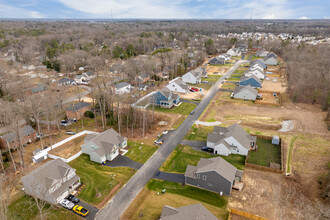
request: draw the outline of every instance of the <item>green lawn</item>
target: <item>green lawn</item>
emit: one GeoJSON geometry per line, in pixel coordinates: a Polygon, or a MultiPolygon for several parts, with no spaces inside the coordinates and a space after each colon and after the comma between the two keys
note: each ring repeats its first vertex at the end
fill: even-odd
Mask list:
{"type": "Polygon", "coordinates": [[[289,152],[287,158],[287,165],[286,172],[289,173],[291,172],[291,166],[290,166],[293,150],[294,144],[298,137],[299,136],[296,136],[292,138],[290,142],[289,148],[289,152]]]}
{"type": "MultiPolygon", "coordinates": [[[[32,197],[25,195],[9,204],[7,217],[10,219],[21,220],[29,220],[40,219],[39,215],[39,211],[36,205],[35,201],[32,197]]],[[[48,220],[69,219],[75,220],[76,219],[81,219],[79,216],[59,206],[49,205],[51,204],[46,204],[43,209],[43,214],[48,220]]]]}
{"type": "Polygon", "coordinates": [[[220,78],[211,77],[207,77],[209,78],[202,78],[202,81],[212,83],[216,83],[219,79],[220,78]]]}
{"type": "Polygon", "coordinates": [[[83,154],[81,156],[74,160],[68,164],[75,169],[78,176],[80,176],[82,183],[86,185],[81,192],[78,197],[87,202],[94,205],[98,204],[109,194],[113,187],[120,183],[124,184],[133,176],[136,171],[133,169],[125,167],[111,168],[107,166],[103,166],[97,163],[90,161],[89,155],[83,154]]]}
{"type": "MultiPolygon", "coordinates": [[[[215,155],[205,152],[201,151],[197,151],[193,149],[189,146],[182,145],[178,145],[168,158],[166,160],[160,170],[166,172],[181,173],[185,173],[187,165],[191,165],[195,166],[197,165],[201,158],[209,158],[218,157],[221,155],[215,155]]],[[[237,155],[231,155],[229,156],[220,156],[224,159],[239,169],[242,170],[244,169],[245,160],[245,156],[237,155]]]]}
{"type": "Polygon", "coordinates": [[[240,77],[244,75],[245,74],[232,74],[231,77],[240,77]]]}
{"type": "Polygon", "coordinates": [[[231,81],[237,81],[237,82],[241,79],[237,78],[235,78],[231,77],[226,80],[231,81]]]}
{"type": "Polygon", "coordinates": [[[164,189],[166,189],[166,193],[177,194],[185,197],[194,199],[213,206],[226,208],[227,204],[228,196],[220,196],[219,194],[209,191],[194,187],[190,186],[182,186],[178,183],[177,183],[153,179],[148,182],[147,187],[150,190],[158,191],[159,192],[163,190],[164,189]]]}
{"type": "Polygon", "coordinates": [[[258,151],[250,151],[248,155],[248,163],[256,164],[262,166],[269,167],[269,166],[271,162],[281,164],[281,151],[280,146],[274,145],[270,142],[273,140],[268,140],[260,138],[257,138],[258,151]]]}
{"type": "Polygon", "coordinates": [[[229,83],[225,82],[221,87],[221,89],[227,89],[234,90],[236,87],[236,85],[232,83],[229,83]]]}
{"type": "Polygon", "coordinates": [[[236,69],[234,73],[235,74],[244,74],[244,70],[245,72],[246,68],[243,69],[241,68],[237,69],[236,69]]]}
{"type": "Polygon", "coordinates": [[[158,148],[159,147],[151,146],[139,143],[132,141],[129,140],[128,143],[129,148],[128,152],[124,155],[135,161],[141,163],[145,163],[154,153],[158,148]]]}
{"type": "Polygon", "coordinates": [[[211,126],[199,126],[193,125],[191,129],[188,132],[184,138],[185,140],[200,141],[206,141],[208,133],[209,133],[213,131],[213,127],[211,126]]]}
{"type": "Polygon", "coordinates": [[[190,85],[194,87],[201,88],[205,90],[207,90],[211,88],[212,86],[212,84],[201,83],[197,85],[191,84],[190,85]]]}
{"type": "Polygon", "coordinates": [[[195,109],[196,105],[191,103],[186,103],[182,102],[179,106],[173,106],[171,109],[163,108],[156,106],[155,107],[155,111],[165,112],[168,113],[172,113],[185,115],[189,115],[190,112],[195,109]]]}
{"type": "Polygon", "coordinates": [[[218,79],[222,77],[224,75],[211,74],[207,76],[209,77],[218,78],[218,79]]]}

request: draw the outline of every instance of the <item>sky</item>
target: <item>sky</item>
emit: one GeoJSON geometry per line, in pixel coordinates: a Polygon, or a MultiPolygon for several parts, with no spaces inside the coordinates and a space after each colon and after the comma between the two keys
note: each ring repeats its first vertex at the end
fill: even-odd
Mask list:
{"type": "Polygon", "coordinates": [[[0,0],[0,18],[112,18],[119,19],[123,18],[152,19],[250,19],[252,14],[252,19],[330,19],[330,0],[231,0],[0,0]]]}

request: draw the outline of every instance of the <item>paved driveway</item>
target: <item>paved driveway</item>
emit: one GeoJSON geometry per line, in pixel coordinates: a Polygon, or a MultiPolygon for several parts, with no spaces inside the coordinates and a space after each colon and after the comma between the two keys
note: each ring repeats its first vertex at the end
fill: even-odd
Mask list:
{"type": "MultiPolygon", "coordinates": [[[[91,220],[95,219],[95,217],[96,213],[100,210],[87,203],[82,201],[81,201],[78,203],[76,204],[79,205],[85,208],[85,209],[89,210],[89,211],[88,215],[84,217],[82,216],[80,217],[87,219],[87,220],[91,220]]],[[[76,213],[72,210],[70,210],[70,211],[78,215],[77,213],[76,213]]]]}
{"type": "Polygon", "coordinates": [[[162,164],[175,148],[182,140],[194,123],[199,118],[203,111],[208,105],[217,93],[218,91],[218,87],[225,78],[230,76],[236,69],[240,64],[244,63],[248,63],[248,61],[242,61],[242,60],[235,63],[233,67],[228,70],[227,73],[216,82],[215,85],[210,88],[205,96],[200,103],[194,110],[195,114],[186,116],[187,117],[178,128],[174,132],[170,134],[169,141],[165,142],[153,155],[134,175],[124,186],[113,198],[107,205],[104,209],[101,210],[97,213],[96,218],[102,220],[111,218],[115,220],[120,219],[121,216],[129,206],[138,194],[148,182],[154,175],[162,164]]]}
{"type": "Polygon", "coordinates": [[[207,145],[207,143],[203,141],[196,141],[182,140],[181,143],[182,145],[186,145],[191,146],[194,150],[198,151],[202,151],[202,147],[206,147],[207,145]]]}
{"type": "Polygon", "coordinates": [[[184,175],[184,174],[171,173],[158,171],[158,173],[157,171],[153,178],[156,179],[163,180],[171,182],[175,182],[178,183],[183,184],[185,180],[184,175]]]}
{"type": "Polygon", "coordinates": [[[141,168],[143,164],[137,162],[132,160],[129,158],[119,154],[115,159],[111,161],[107,161],[105,165],[111,167],[129,167],[137,170],[141,168]]]}

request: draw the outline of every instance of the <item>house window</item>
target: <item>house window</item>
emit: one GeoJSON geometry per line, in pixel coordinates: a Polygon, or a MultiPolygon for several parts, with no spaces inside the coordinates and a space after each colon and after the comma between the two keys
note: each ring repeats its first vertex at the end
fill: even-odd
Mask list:
{"type": "Polygon", "coordinates": [[[203,180],[206,180],[206,176],[204,174],[203,176],[203,180]]]}
{"type": "Polygon", "coordinates": [[[197,178],[200,179],[200,174],[197,174],[197,178]]]}
{"type": "Polygon", "coordinates": [[[239,149],[237,149],[237,152],[239,152],[239,149]]]}

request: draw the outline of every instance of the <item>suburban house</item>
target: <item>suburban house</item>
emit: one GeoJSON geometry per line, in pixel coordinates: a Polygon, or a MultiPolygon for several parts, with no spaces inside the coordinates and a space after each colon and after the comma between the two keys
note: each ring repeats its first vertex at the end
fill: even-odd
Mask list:
{"type": "Polygon", "coordinates": [[[176,78],[170,81],[166,87],[171,91],[174,92],[183,93],[187,93],[189,90],[189,85],[188,85],[182,81],[183,80],[179,77],[176,78]]]}
{"type": "Polygon", "coordinates": [[[113,129],[109,129],[99,134],[89,134],[85,137],[84,142],[84,144],[80,147],[82,148],[82,152],[89,155],[90,156],[90,160],[101,164],[102,163],[106,161],[111,161],[116,157],[119,155],[119,149],[121,148],[125,148],[127,145],[127,138],[124,137],[119,134],[114,130],[113,129]]]}
{"type": "Polygon", "coordinates": [[[156,92],[151,98],[151,104],[156,105],[154,106],[159,106],[163,108],[170,108],[174,105],[178,104],[180,101],[179,95],[175,94],[172,93],[167,87],[164,88],[156,92]]]}
{"type": "Polygon", "coordinates": [[[41,93],[47,90],[48,90],[48,88],[46,84],[40,84],[35,87],[31,88],[31,90],[32,94],[41,93]]]}
{"type": "Polygon", "coordinates": [[[138,86],[138,90],[141,91],[147,91],[148,87],[149,86],[145,84],[141,84],[138,86]]]}
{"type": "Polygon", "coordinates": [[[38,167],[23,177],[22,176],[22,181],[24,188],[25,193],[27,194],[48,202],[52,204],[57,204],[63,199],[73,192],[80,184],[80,177],[76,175],[76,170],[71,167],[61,159],[55,159],[47,162],[39,167],[38,167]]]}
{"type": "Polygon", "coordinates": [[[261,88],[262,86],[262,81],[260,79],[253,75],[252,75],[248,77],[246,76],[242,76],[240,79],[239,86],[245,86],[249,85],[254,88],[261,88]]]}
{"type": "Polygon", "coordinates": [[[94,78],[95,78],[95,76],[93,72],[92,71],[88,71],[82,74],[82,75],[88,79],[86,80],[90,80],[94,78]]]}
{"type": "Polygon", "coordinates": [[[231,154],[236,154],[243,155],[247,156],[249,150],[255,148],[256,144],[256,137],[249,135],[238,123],[233,125],[226,128],[215,126],[212,133],[209,133],[207,139],[207,147],[214,149],[214,154],[218,154],[227,156],[231,154]]]}
{"type": "Polygon", "coordinates": [[[263,60],[259,59],[258,60],[254,60],[250,62],[250,67],[255,66],[253,65],[257,64],[264,69],[268,68],[267,67],[265,63],[264,64],[263,60]]]}
{"type": "Polygon", "coordinates": [[[256,51],[256,56],[261,57],[266,57],[267,56],[269,52],[267,51],[256,51]]]}
{"type": "Polygon", "coordinates": [[[67,77],[59,79],[57,83],[59,86],[70,85],[76,85],[76,84],[75,80],[71,79],[70,79],[67,77]]]}
{"type": "Polygon", "coordinates": [[[249,69],[252,70],[258,69],[262,71],[264,71],[264,70],[261,65],[257,64],[255,64],[255,65],[250,67],[249,69]]]}
{"type": "Polygon", "coordinates": [[[232,97],[236,99],[250,100],[255,101],[258,95],[258,91],[249,85],[245,86],[236,86],[236,87],[233,93],[232,97]]]}
{"type": "MultiPolygon", "coordinates": [[[[17,137],[16,133],[12,132],[4,134],[1,136],[0,137],[0,145],[1,149],[3,149],[7,150],[9,144],[9,148],[15,149],[19,147],[20,145],[20,143],[17,137]]],[[[31,127],[30,125],[23,126],[25,127],[20,128],[18,132],[22,143],[24,145],[31,143],[37,140],[37,134],[36,130],[31,127]]]]}
{"type": "Polygon", "coordinates": [[[74,79],[77,85],[78,84],[86,84],[84,85],[88,84],[88,79],[86,75],[80,74],[82,75],[76,75],[74,79]]]}
{"type": "Polygon", "coordinates": [[[78,102],[78,103],[70,105],[70,106],[66,108],[66,117],[71,120],[76,119],[76,120],[80,120],[86,111],[90,111],[91,109],[91,105],[90,103],[82,102],[78,102]]]}
{"type": "Polygon", "coordinates": [[[253,69],[251,71],[251,69],[244,72],[245,74],[245,76],[251,76],[253,75],[259,79],[265,79],[266,75],[264,71],[257,68],[253,69]]]}
{"type": "Polygon", "coordinates": [[[264,59],[264,63],[267,65],[277,65],[278,61],[277,60],[277,56],[273,53],[271,53],[267,55],[264,59]]]}
{"type": "Polygon", "coordinates": [[[209,64],[214,65],[221,65],[225,64],[225,58],[221,57],[216,57],[212,58],[209,62],[209,64]]]}
{"type": "Polygon", "coordinates": [[[251,50],[253,52],[262,51],[263,49],[263,47],[259,46],[253,46],[251,50]]]}
{"type": "Polygon", "coordinates": [[[119,94],[130,93],[132,89],[132,88],[131,84],[130,84],[126,82],[121,82],[119,83],[114,86],[114,90],[115,94],[119,94]]]}
{"type": "Polygon", "coordinates": [[[197,84],[201,82],[201,78],[203,77],[207,77],[207,73],[205,68],[204,67],[200,67],[187,73],[182,76],[182,80],[184,83],[188,83],[197,84]]]}
{"type": "Polygon", "coordinates": [[[209,210],[205,208],[202,204],[198,203],[199,204],[195,204],[187,206],[175,208],[170,206],[164,206],[160,217],[160,220],[180,220],[184,219],[191,220],[218,220],[209,210]]]}
{"type": "Polygon", "coordinates": [[[190,185],[201,188],[218,193],[221,195],[226,195],[230,196],[232,189],[236,182],[241,182],[243,172],[232,165],[222,158],[220,157],[208,158],[210,159],[201,158],[197,165],[197,166],[188,165],[184,174],[185,178],[185,184],[190,185]]]}
{"type": "Polygon", "coordinates": [[[237,47],[240,52],[245,53],[248,51],[248,45],[246,44],[239,44],[237,47]]]}
{"type": "Polygon", "coordinates": [[[140,74],[137,78],[137,81],[141,83],[145,83],[149,81],[150,79],[150,74],[146,73],[141,75],[140,74]]]}
{"type": "Polygon", "coordinates": [[[232,48],[230,49],[225,53],[231,56],[240,56],[241,54],[241,52],[236,48],[232,48]]]}

